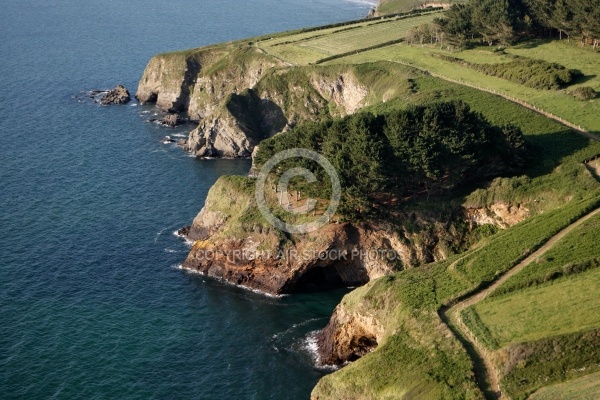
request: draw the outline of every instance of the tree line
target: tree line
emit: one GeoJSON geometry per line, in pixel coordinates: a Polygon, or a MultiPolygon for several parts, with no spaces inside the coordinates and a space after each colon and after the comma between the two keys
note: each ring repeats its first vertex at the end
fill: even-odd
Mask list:
{"type": "MultiPolygon", "coordinates": [[[[270,157],[280,151],[293,148],[308,148],[323,154],[334,166],[339,176],[342,187],[342,200],[339,211],[348,217],[357,217],[374,212],[393,198],[406,200],[420,196],[432,196],[441,194],[461,184],[482,180],[519,170],[526,162],[526,146],[521,130],[513,125],[493,126],[482,115],[471,110],[465,102],[453,101],[410,106],[406,109],[391,111],[381,115],[361,112],[339,120],[306,123],[285,134],[276,136],[262,142],[255,157],[256,167],[264,165],[270,157]]],[[[321,168],[311,160],[296,158],[283,161],[274,173],[281,174],[293,167],[309,168],[317,177],[318,183],[305,185],[300,181],[297,188],[313,197],[326,198],[330,195],[329,179],[321,168]]]]}
{"type": "Polygon", "coordinates": [[[523,38],[538,37],[547,37],[555,34],[561,38],[577,39],[584,45],[590,45],[596,48],[600,46],[600,0],[472,0],[467,3],[455,4],[440,18],[436,18],[432,24],[419,27],[410,33],[407,39],[410,43],[430,41],[454,47],[462,47],[475,40],[483,41],[490,45],[509,45],[523,38]]]}

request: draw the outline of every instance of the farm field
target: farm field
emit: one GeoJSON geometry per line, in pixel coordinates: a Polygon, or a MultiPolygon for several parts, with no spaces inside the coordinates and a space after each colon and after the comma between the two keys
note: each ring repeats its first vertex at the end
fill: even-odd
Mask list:
{"type": "Polygon", "coordinates": [[[536,262],[529,265],[525,269],[508,280],[493,293],[490,297],[501,296],[507,293],[530,287],[561,278],[565,276],[575,274],[583,270],[595,268],[600,264],[600,254],[597,249],[600,241],[600,216],[586,222],[580,227],[565,237],[536,262]]]}
{"type": "Polygon", "coordinates": [[[408,32],[414,27],[422,24],[431,22],[435,18],[440,16],[440,12],[434,12],[423,15],[393,18],[381,20],[371,20],[334,28],[288,35],[258,42],[257,45],[265,52],[292,64],[299,65],[304,65],[315,63],[324,58],[360,50],[392,41],[403,39],[408,32]]]}
{"type": "MultiPolygon", "coordinates": [[[[400,43],[351,55],[330,62],[333,63],[361,63],[385,60],[408,64],[433,73],[441,77],[463,82],[470,85],[496,91],[502,94],[519,99],[551,113],[592,132],[600,132],[600,100],[580,101],[568,94],[566,90],[556,91],[534,89],[499,78],[487,75],[456,63],[443,60],[434,55],[441,54],[464,59],[471,62],[488,63],[508,62],[508,57],[496,54],[491,51],[480,48],[458,52],[451,52],[428,46],[412,46],[400,43]]],[[[509,48],[506,52],[533,58],[539,58],[581,70],[586,77],[584,82],[575,86],[590,86],[600,90],[600,54],[589,49],[583,49],[565,43],[540,41],[509,48]]]]}
{"type": "Polygon", "coordinates": [[[565,399],[576,400],[595,400],[600,398],[600,373],[595,373],[586,376],[559,384],[543,388],[539,390],[530,396],[528,400],[561,400],[565,399]]]}
{"type": "MultiPolygon", "coordinates": [[[[378,12],[382,15],[392,13],[406,11],[437,2],[428,0],[381,0],[377,8],[378,12]]],[[[466,0],[445,0],[439,3],[455,4],[460,3],[464,3],[466,0]]]]}
{"type": "Polygon", "coordinates": [[[600,269],[595,269],[556,283],[519,292],[513,293],[509,296],[497,297],[492,300],[483,302],[475,306],[475,310],[482,322],[501,347],[511,343],[520,343],[550,336],[571,333],[590,328],[600,326],[600,298],[597,294],[597,289],[600,285],[600,269]]]}
{"type": "Polygon", "coordinates": [[[597,244],[600,237],[600,216],[596,216],[583,224],[560,241],[539,260],[531,264],[518,274],[511,278],[487,299],[466,311],[471,315],[470,320],[471,330],[477,332],[483,342],[494,347],[502,347],[507,344],[524,342],[550,336],[571,333],[600,326],[600,300],[596,294],[597,289],[600,285],[600,272],[597,248],[597,244]],[[591,270],[577,274],[578,268],[583,269],[585,264],[591,270]],[[590,259],[595,261],[587,264],[590,259]],[[542,284],[536,287],[536,283],[542,284]],[[472,316],[473,310],[476,315],[472,316]]]}

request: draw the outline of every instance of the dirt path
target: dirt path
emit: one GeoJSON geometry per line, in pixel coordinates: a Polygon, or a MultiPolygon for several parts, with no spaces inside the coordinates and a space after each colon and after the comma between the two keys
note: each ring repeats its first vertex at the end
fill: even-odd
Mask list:
{"type": "Polygon", "coordinates": [[[464,323],[461,317],[461,312],[466,308],[475,305],[483,300],[505,282],[540,257],[564,237],[587,220],[600,213],[600,208],[587,214],[559,232],[538,249],[502,276],[490,286],[461,301],[450,308],[440,310],[440,316],[453,332],[466,347],[479,373],[476,377],[480,386],[489,398],[496,399],[507,399],[500,389],[500,374],[492,359],[492,352],[479,343],[477,339],[464,323]]]}

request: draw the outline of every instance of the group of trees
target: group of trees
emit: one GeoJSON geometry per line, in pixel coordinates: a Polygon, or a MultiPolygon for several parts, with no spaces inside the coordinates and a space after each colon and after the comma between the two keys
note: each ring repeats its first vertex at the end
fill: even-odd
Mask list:
{"type": "MultiPolygon", "coordinates": [[[[474,63],[458,58],[443,54],[436,54],[435,56],[448,62],[457,63],[485,74],[498,77],[527,86],[532,88],[544,90],[558,90],[566,87],[574,83],[584,75],[581,71],[574,69],[568,69],[560,64],[517,56],[512,55],[513,61],[498,63],[474,63]]],[[[578,90],[577,97],[591,96],[590,90],[593,91],[590,87],[583,90],[578,90]]]]}
{"type": "MultiPolygon", "coordinates": [[[[323,154],[337,170],[343,190],[340,211],[349,216],[363,215],[377,209],[379,200],[393,196],[408,198],[440,194],[460,184],[484,179],[521,168],[525,161],[525,145],[522,133],[518,128],[509,125],[501,127],[491,125],[481,114],[471,111],[468,105],[458,101],[415,106],[377,116],[369,113],[358,113],[340,120],[308,123],[297,127],[291,132],[277,136],[262,142],[254,161],[259,167],[277,152],[292,148],[309,148],[323,154]]],[[[310,160],[299,158],[288,160],[278,166],[277,173],[281,174],[291,168],[302,166],[311,170],[318,178],[318,183],[301,188],[313,197],[327,198],[329,194],[329,180],[320,167],[310,160]]]]}
{"type": "Polygon", "coordinates": [[[467,3],[454,5],[445,13],[443,18],[436,19],[432,25],[435,29],[443,32],[446,44],[456,47],[462,47],[471,40],[476,39],[484,40],[490,45],[499,44],[506,45],[524,37],[539,36],[546,35],[554,31],[561,37],[576,38],[581,40],[583,44],[591,44],[594,48],[600,46],[600,0],[472,0],[467,3]]]}

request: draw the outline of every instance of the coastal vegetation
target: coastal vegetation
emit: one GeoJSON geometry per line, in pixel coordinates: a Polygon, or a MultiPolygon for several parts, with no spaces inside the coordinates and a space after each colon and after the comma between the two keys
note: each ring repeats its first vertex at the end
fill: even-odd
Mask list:
{"type": "MultiPolygon", "coordinates": [[[[324,155],[335,167],[344,188],[340,212],[354,217],[367,215],[378,206],[378,199],[391,197],[412,198],[419,195],[428,197],[441,194],[459,185],[519,171],[524,165],[527,157],[523,135],[520,129],[515,125],[493,126],[480,114],[471,111],[467,103],[457,101],[434,103],[423,106],[411,106],[404,110],[391,111],[376,116],[369,113],[359,112],[341,120],[303,125],[284,135],[278,135],[263,142],[255,158],[257,169],[278,152],[294,148],[308,148],[324,155]]],[[[312,185],[311,195],[321,198],[328,198],[325,192],[329,187],[324,179],[320,185],[312,185]]],[[[284,171],[297,166],[298,161],[291,159],[279,167],[284,171]]]]}
{"type": "MultiPolygon", "coordinates": [[[[141,92],[150,100],[189,112],[201,124],[185,145],[198,156],[230,153],[206,153],[207,142],[221,135],[211,146],[231,146],[234,156],[246,156],[260,143],[254,159],[257,170],[278,151],[299,147],[314,150],[326,156],[338,172],[342,186],[342,204],[329,226],[313,236],[282,233],[264,220],[253,197],[253,178],[224,176],[215,184],[195,230],[202,234],[190,253],[207,248],[231,246],[278,250],[293,248],[329,249],[392,243],[405,254],[401,263],[381,267],[386,276],[371,280],[372,269],[360,277],[371,281],[346,295],[319,338],[329,349],[339,349],[343,337],[354,346],[347,366],[323,378],[312,392],[312,398],[492,398],[501,394],[513,398],[556,398],[572,391],[597,395],[600,331],[594,287],[598,287],[598,216],[581,221],[600,206],[598,178],[600,92],[597,11],[589,2],[472,0],[443,11],[436,9],[282,33],[160,56],[147,71],[141,92]],[[452,308],[472,298],[473,302],[453,315],[452,308]],[[378,239],[361,243],[356,237],[378,239]],[[528,259],[543,250],[534,261],[528,259]]],[[[330,284],[344,274],[314,262],[286,274],[287,263],[271,269],[264,263],[232,267],[225,279],[252,287],[255,278],[280,282],[277,290],[292,290],[295,285],[330,284]]],[[[319,178],[316,185],[292,179],[290,190],[318,199],[316,211],[324,211],[330,192],[324,172],[311,161],[290,158],[272,173],[272,183],[290,167],[307,167],[319,178]]],[[[279,209],[275,215],[292,223],[305,223],[309,218],[279,209]]],[[[267,189],[267,203],[276,209],[282,198],[274,184],[267,189]]],[[[379,12],[405,11],[393,0],[380,3],[379,12]]],[[[350,276],[358,269],[345,269],[350,276]]]]}
{"type": "MultiPolygon", "coordinates": [[[[314,398],[343,398],[351,396],[374,398],[401,398],[408,393],[418,393],[418,397],[427,399],[448,398],[483,398],[482,392],[474,385],[473,371],[481,373],[465,357],[460,344],[439,319],[438,309],[490,282],[510,269],[526,256],[563,228],[600,205],[597,191],[588,198],[573,202],[547,213],[529,219],[522,223],[491,237],[475,249],[437,263],[406,271],[375,281],[347,295],[341,303],[345,313],[372,316],[384,327],[386,334],[376,350],[360,360],[321,380],[313,392],[314,398]]],[[[548,369],[545,373],[544,363],[533,359],[535,353],[523,349],[520,371],[534,372],[522,366],[532,368],[548,384],[587,374],[597,369],[595,356],[579,358],[575,357],[568,362],[569,370],[548,369]]],[[[557,353],[553,360],[559,365],[561,353],[557,353]]],[[[535,342],[539,351],[543,344],[535,342]]]]}
{"type": "Polygon", "coordinates": [[[443,17],[434,22],[446,33],[448,41],[454,45],[460,47],[471,45],[478,40],[486,42],[490,47],[496,44],[509,45],[525,37],[535,37],[546,36],[554,31],[558,32],[560,39],[563,35],[580,40],[583,45],[590,43],[594,49],[600,44],[600,14],[597,0],[572,0],[568,1],[528,0],[507,0],[503,1],[485,0],[473,0],[463,4],[453,5],[443,17]]]}
{"type": "MultiPolygon", "coordinates": [[[[486,75],[498,77],[536,89],[549,90],[558,90],[575,83],[577,79],[582,77],[583,75],[580,71],[572,69],[567,69],[560,64],[514,56],[515,60],[509,62],[493,64],[481,64],[473,63],[457,58],[439,54],[438,57],[450,62],[462,63],[463,65],[483,73],[486,75]]],[[[576,89],[579,96],[593,98],[585,89],[576,89]]]]}
{"type": "Polygon", "coordinates": [[[576,379],[567,382],[546,387],[537,391],[529,397],[532,400],[556,400],[574,398],[594,398],[600,396],[600,373],[595,373],[576,379]]]}
{"type": "Polygon", "coordinates": [[[324,30],[298,33],[257,42],[257,46],[269,54],[293,64],[300,65],[319,63],[384,45],[400,42],[418,21],[419,24],[432,22],[436,16],[440,15],[439,11],[430,11],[421,13],[401,15],[376,21],[366,20],[340,28],[336,27],[324,30]]]}

